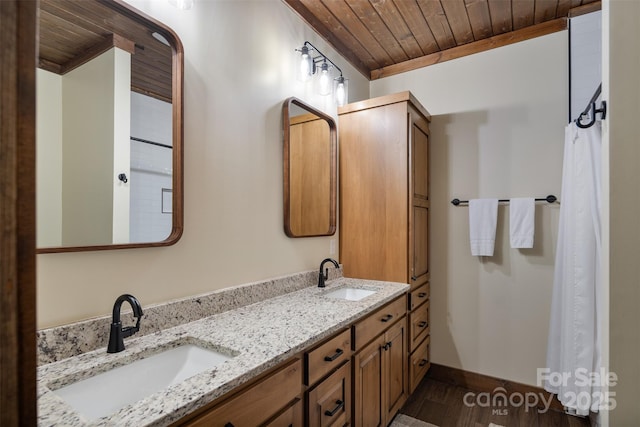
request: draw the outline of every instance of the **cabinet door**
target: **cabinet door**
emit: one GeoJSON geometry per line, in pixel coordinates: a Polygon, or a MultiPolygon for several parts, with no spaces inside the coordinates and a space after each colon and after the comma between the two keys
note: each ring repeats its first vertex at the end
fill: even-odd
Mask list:
{"type": "Polygon", "coordinates": [[[425,119],[411,108],[410,112],[411,124],[412,154],[412,170],[413,190],[412,188],[413,197],[425,200],[429,200],[429,175],[428,171],[429,153],[429,134],[428,125],[425,119]]]}
{"type": "Polygon", "coordinates": [[[429,230],[429,211],[428,207],[422,206],[413,206],[413,230],[410,237],[412,246],[412,275],[411,280],[412,289],[420,286],[428,281],[429,265],[429,252],[428,248],[429,230]]]}
{"type": "Polygon", "coordinates": [[[339,179],[340,187],[340,258],[346,277],[391,281],[407,283],[407,259],[408,245],[407,236],[410,199],[407,186],[409,141],[407,122],[407,103],[401,102],[340,115],[340,162],[339,179]]]}
{"type": "Polygon", "coordinates": [[[382,383],[384,396],[383,403],[384,401],[385,420],[389,422],[406,401],[408,390],[407,363],[407,333],[406,318],[404,318],[386,332],[384,337],[385,343],[383,347],[384,351],[383,358],[383,368],[384,375],[382,383]]]}
{"type": "Polygon", "coordinates": [[[410,158],[411,162],[410,188],[411,200],[409,224],[409,258],[408,262],[410,283],[413,290],[428,281],[429,271],[428,235],[430,202],[429,201],[429,132],[427,122],[424,118],[412,109],[410,109],[409,120],[411,144],[410,158]]]}
{"type": "Polygon", "coordinates": [[[353,423],[355,427],[376,427],[384,425],[384,417],[382,399],[383,360],[382,355],[383,351],[384,337],[381,336],[379,339],[375,340],[354,356],[354,362],[353,366],[354,370],[354,402],[353,423]]]}

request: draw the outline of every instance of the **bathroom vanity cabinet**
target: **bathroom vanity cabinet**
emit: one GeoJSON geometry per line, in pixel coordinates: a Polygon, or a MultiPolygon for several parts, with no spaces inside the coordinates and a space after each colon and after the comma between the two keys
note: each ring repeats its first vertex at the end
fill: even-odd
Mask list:
{"type": "Polygon", "coordinates": [[[341,427],[346,425],[363,426],[387,426],[406,400],[409,392],[409,373],[407,363],[408,332],[406,310],[408,295],[404,294],[312,347],[305,350],[236,391],[231,392],[178,422],[174,426],[201,426],[238,427],[242,426],[299,427],[341,427]]]}
{"type": "MultiPolygon", "coordinates": [[[[401,298],[356,324],[354,328],[354,334],[356,338],[361,325],[367,325],[370,331],[373,326],[377,326],[377,333],[372,341],[357,348],[353,359],[354,397],[354,426],[385,426],[389,424],[394,416],[408,398],[407,369],[407,331],[405,311],[406,298],[401,298]],[[401,316],[396,316],[394,312],[398,307],[402,308],[401,316]]],[[[353,341],[362,343],[367,341],[357,339],[353,341]]]]}
{"type": "Polygon", "coordinates": [[[409,283],[411,287],[408,304],[409,359],[412,375],[410,383],[412,391],[429,369],[429,229],[430,196],[429,191],[429,113],[409,91],[349,104],[339,108],[340,242],[340,260],[346,277],[409,283]]]}

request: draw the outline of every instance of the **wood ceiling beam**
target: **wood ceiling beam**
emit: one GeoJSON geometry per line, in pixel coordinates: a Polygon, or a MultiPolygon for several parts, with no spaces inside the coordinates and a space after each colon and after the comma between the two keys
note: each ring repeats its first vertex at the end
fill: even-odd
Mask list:
{"type": "Polygon", "coordinates": [[[527,27],[511,32],[502,34],[435,53],[378,69],[371,72],[371,80],[374,80],[402,73],[473,54],[519,42],[560,31],[567,29],[567,18],[559,18],[557,19],[527,27]]]}
{"type": "Polygon", "coordinates": [[[116,34],[110,34],[101,42],[93,46],[67,62],[61,66],[61,74],[63,75],[101,55],[114,47],[117,47],[133,55],[135,52],[135,43],[116,34]]]}
{"type": "Polygon", "coordinates": [[[114,47],[117,47],[133,55],[135,52],[135,44],[134,42],[116,34],[110,34],[100,42],[92,46],[80,54],[63,64],[58,64],[41,57],[39,59],[38,67],[44,70],[58,74],[63,75],[88,62],[114,47]]]}
{"type": "Polygon", "coordinates": [[[601,10],[601,1],[595,1],[595,2],[584,4],[580,6],[570,9],[568,14],[569,18],[578,16],[601,10]]]}

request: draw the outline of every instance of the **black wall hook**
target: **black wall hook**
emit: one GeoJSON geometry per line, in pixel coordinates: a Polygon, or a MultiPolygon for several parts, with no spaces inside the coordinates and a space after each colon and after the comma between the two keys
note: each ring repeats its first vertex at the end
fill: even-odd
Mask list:
{"type": "Polygon", "coordinates": [[[118,175],[118,179],[124,183],[126,183],[128,182],[128,178],[127,178],[126,174],[122,173],[118,175]]]}
{"type": "Polygon", "coordinates": [[[591,109],[592,113],[591,115],[591,119],[588,123],[584,124],[581,121],[582,117],[587,114],[582,113],[579,118],[575,121],[577,126],[580,128],[588,128],[594,125],[596,121],[596,116],[599,112],[602,114],[601,118],[602,120],[606,119],[606,101],[601,101],[601,108],[596,109],[596,104],[594,101],[591,105],[591,109]]]}
{"type": "Polygon", "coordinates": [[[606,119],[606,101],[601,101],[601,109],[596,109],[596,101],[601,94],[602,90],[602,84],[601,82],[587,105],[586,109],[583,111],[575,121],[575,122],[578,127],[583,129],[588,128],[594,125],[596,121],[596,116],[599,112],[602,114],[601,118],[602,120],[606,119]],[[589,111],[591,111],[591,119],[588,123],[584,124],[581,121],[583,116],[589,115],[589,111]]]}

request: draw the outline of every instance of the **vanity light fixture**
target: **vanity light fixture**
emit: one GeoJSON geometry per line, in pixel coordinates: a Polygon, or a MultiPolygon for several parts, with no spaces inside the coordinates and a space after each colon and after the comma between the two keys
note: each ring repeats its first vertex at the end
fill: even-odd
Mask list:
{"type": "Polygon", "coordinates": [[[311,80],[314,75],[318,74],[318,93],[324,96],[329,95],[333,92],[335,100],[338,106],[344,106],[348,101],[348,80],[344,77],[340,68],[308,41],[305,41],[302,47],[295,50],[300,53],[300,64],[298,72],[298,79],[302,82],[307,82],[311,80]],[[339,76],[334,78],[332,84],[331,69],[335,69],[339,72],[339,76]],[[318,55],[313,57],[310,51],[315,51],[318,55]]]}

